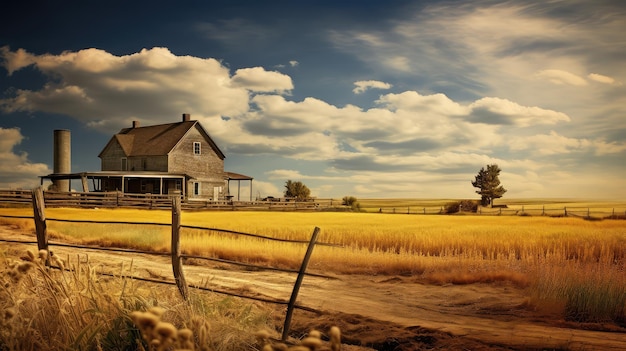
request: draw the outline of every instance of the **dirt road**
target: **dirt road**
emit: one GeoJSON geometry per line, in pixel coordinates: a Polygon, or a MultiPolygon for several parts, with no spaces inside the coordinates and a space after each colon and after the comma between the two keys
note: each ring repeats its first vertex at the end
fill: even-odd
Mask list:
{"type": "MultiPolygon", "coordinates": [[[[378,350],[417,350],[422,348],[486,350],[497,349],[626,350],[626,331],[606,332],[576,329],[556,320],[537,315],[525,308],[526,297],[521,289],[507,285],[480,284],[439,286],[422,284],[415,277],[342,275],[333,279],[307,276],[300,290],[298,304],[323,311],[323,315],[314,315],[297,310],[294,315],[294,327],[309,328],[313,326],[325,329],[325,324],[339,324],[347,340],[369,345],[378,350]]],[[[231,267],[211,267],[186,265],[184,269],[188,283],[199,285],[208,282],[208,286],[223,290],[244,291],[276,299],[289,300],[296,274],[262,271],[249,271],[231,267]]],[[[172,279],[171,261],[166,257],[71,249],[56,247],[54,251],[59,255],[89,255],[89,260],[113,271],[124,262],[127,267],[132,259],[136,275],[172,279]]],[[[35,239],[31,236],[24,236],[5,226],[0,226],[0,239],[35,239]]]]}

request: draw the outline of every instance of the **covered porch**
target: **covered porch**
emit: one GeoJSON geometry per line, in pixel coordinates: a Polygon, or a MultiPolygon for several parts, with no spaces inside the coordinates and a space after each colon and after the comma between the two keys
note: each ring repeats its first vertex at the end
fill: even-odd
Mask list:
{"type": "Polygon", "coordinates": [[[82,188],[82,192],[98,192],[119,191],[123,193],[131,193],[144,194],[148,193],[162,195],[179,194],[185,197],[187,192],[185,184],[190,177],[185,174],[174,174],[166,172],[129,172],[101,171],[99,172],[61,173],[55,173],[40,177],[42,186],[45,179],[55,182],[55,180],[68,180],[68,189],[58,189],[58,191],[72,191],[72,180],[79,180],[82,188]]]}
{"type": "Polygon", "coordinates": [[[252,201],[252,185],[253,177],[248,176],[232,172],[225,172],[225,178],[227,181],[227,193],[226,198],[233,201],[234,197],[231,192],[230,185],[230,181],[237,181],[237,193],[236,200],[241,201],[240,197],[241,193],[241,181],[249,181],[249,201],[252,201]]]}

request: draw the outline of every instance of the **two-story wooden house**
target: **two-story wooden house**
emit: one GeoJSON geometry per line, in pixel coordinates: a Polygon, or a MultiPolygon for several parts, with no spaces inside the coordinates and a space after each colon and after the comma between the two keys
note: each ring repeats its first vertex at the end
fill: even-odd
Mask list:
{"type": "MultiPolygon", "coordinates": [[[[82,172],[78,173],[60,172],[40,177],[54,181],[69,180],[69,185],[65,184],[56,191],[71,191],[71,179],[78,179],[82,181],[83,191],[117,191],[125,193],[152,194],[181,194],[185,200],[211,200],[215,201],[234,198],[230,193],[230,181],[234,180],[238,182],[237,197],[239,201],[240,181],[249,181],[252,189],[252,177],[224,171],[224,162],[225,156],[200,123],[190,119],[190,114],[183,114],[182,121],[174,123],[155,125],[141,127],[137,121],[133,121],[132,127],[123,129],[112,137],[98,156],[101,160],[101,172],[82,172]]],[[[69,163],[69,131],[65,131],[67,140],[62,141],[66,146],[65,162],[69,163]]]]}
{"type": "Polygon", "coordinates": [[[106,172],[118,172],[126,174],[123,178],[117,177],[102,178],[101,191],[116,190],[129,193],[148,193],[165,194],[180,193],[189,199],[211,199],[215,200],[227,198],[229,194],[229,180],[252,180],[252,178],[224,171],[224,154],[219,148],[199,122],[191,119],[189,114],[183,114],[181,122],[141,127],[135,120],[131,128],[125,128],[113,136],[98,156],[101,160],[101,171],[106,172]]]}

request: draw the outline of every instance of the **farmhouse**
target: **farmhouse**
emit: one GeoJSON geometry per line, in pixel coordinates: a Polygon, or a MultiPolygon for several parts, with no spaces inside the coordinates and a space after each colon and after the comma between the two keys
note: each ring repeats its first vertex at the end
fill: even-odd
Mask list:
{"type": "MultiPolygon", "coordinates": [[[[89,180],[93,191],[119,191],[125,193],[154,194],[181,194],[187,201],[196,199],[215,201],[232,198],[230,191],[230,181],[237,181],[239,186],[241,181],[250,181],[250,189],[253,178],[245,175],[224,171],[224,162],[225,156],[200,123],[191,119],[189,114],[183,114],[180,122],[140,127],[139,121],[133,121],[132,126],[121,130],[111,138],[98,156],[101,160],[101,172],[69,173],[63,164],[68,161],[58,160],[64,158],[65,152],[56,152],[68,148],[69,140],[57,140],[57,135],[55,130],[55,173],[42,177],[52,180],[57,190],[62,191],[70,185],[62,182],[73,179],[82,179],[83,191],[89,191],[89,180]]],[[[239,200],[239,188],[236,194],[239,200]]]]}

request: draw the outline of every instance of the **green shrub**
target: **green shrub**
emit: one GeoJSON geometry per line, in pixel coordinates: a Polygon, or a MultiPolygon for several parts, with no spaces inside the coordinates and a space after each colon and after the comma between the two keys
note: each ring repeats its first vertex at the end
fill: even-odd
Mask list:
{"type": "Polygon", "coordinates": [[[444,207],[444,214],[451,214],[461,212],[477,212],[478,206],[478,202],[471,200],[463,200],[447,203],[444,207]]]}
{"type": "Polygon", "coordinates": [[[344,196],[342,200],[342,205],[344,206],[348,206],[350,207],[352,211],[361,211],[361,207],[357,200],[357,198],[352,196],[344,196]]]}

